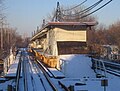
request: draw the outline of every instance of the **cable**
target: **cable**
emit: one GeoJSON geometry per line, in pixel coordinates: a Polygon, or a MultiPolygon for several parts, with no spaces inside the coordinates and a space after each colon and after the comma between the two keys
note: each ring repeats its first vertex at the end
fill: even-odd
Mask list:
{"type": "MultiPolygon", "coordinates": [[[[84,15],[79,18],[74,18],[75,19],[81,19],[86,17],[96,12],[104,7],[111,2],[113,1],[111,0],[109,0],[109,1],[105,3],[105,4],[93,11],[85,15],[84,15]]],[[[62,18],[62,20],[71,20],[72,18],[70,19],[66,19],[62,18]]],[[[70,18],[70,17],[69,16],[69,18],[70,18]]]]}
{"type": "Polygon", "coordinates": [[[63,11],[69,11],[80,6],[86,2],[88,1],[86,0],[84,1],[78,5],[75,6],[70,9],[62,10],[63,11]]]}
{"type": "Polygon", "coordinates": [[[111,0],[107,2],[103,5],[90,13],[88,13],[88,14],[81,17],[81,19],[90,15],[101,9],[111,2],[113,0],[111,0]]]}
{"type": "Polygon", "coordinates": [[[83,15],[85,13],[86,13],[94,8],[102,2],[104,0],[101,0],[91,6],[85,9],[84,10],[77,13],[76,14],[76,15],[80,15],[78,14],[83,15]]]}
{"type": "MultiPolygon", "coordinates": [[[[87,8],[81,11],[71,15],[73,17],[75,17],[75,16],[80,14],[81,12],[81,15],[91,10],[103,1],[104,0],[99,0],[99,1],[95,3],[87,8]]],[[[69,15],[67,15],[63,14],[63,16],[71,16],[69,15]]]]}

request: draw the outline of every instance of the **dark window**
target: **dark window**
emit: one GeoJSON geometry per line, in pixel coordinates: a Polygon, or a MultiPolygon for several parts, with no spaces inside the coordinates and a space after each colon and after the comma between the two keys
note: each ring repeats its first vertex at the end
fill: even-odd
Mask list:
{"type": "Polygon", "coordinates": [[[58,43],[57,41],[58,51],[58,55],[65,54],[84,54],[88,53],[87,46],[86,42],[82,42],[72,41],[59,41],[58,43]]]}

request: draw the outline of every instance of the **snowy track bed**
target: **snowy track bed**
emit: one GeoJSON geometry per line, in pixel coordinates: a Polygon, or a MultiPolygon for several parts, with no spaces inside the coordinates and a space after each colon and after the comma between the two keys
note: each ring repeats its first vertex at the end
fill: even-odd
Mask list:
{"type": "MultiPolygon", "coordinates": [[[[106,77],[96,78],[96,74],[94,70],[90,67],[92,67],[92,63],[90,58],[85,55],[64,55],[60,56],[61,65],[61,69],[60,71],[54,68],[49,68],[43,64],[42,64],[40,60],[35,60],[34,56],[30,55],[29,54],[28,52],[24,51],[23,50],[21,60],[22,58],[22,76],[20,79],[19,87],[19,91],[72,91],[69,89],[73,89],[75,91],[103,91],[104,89],[104,88],[101,83],[104,79],[108,81],[108,86],[106,86],[106,91],[119,91],[120,87],[120,77],[115,75],[114,74],[120,74],[119,73],[120,71],[115,69],[110,68],[112,67],[107,67],[105,70],[110,72],[106,72],[106,77]],[[111,72],[111,74],[110,73],[111,72]]],[[[0,84],[0,90],[6,91],[7,85],[11,84],[14,80],[14,79],[9,82],[10,81],[6,81],[3,85],[3,83],[0,84]]],[[[14,86],[15,82],[13,85],[14,86]]]]}
{"type": "Polygon", "coordinates": [[[27,91],[39,91],[41,88],[41,91],[47,91],[48,88],[50,90],[48,91],[53,91],[49,84],[44,76],[42,72],[35,62],[34,61],[29,59],[29,56],[24,59],[26,60],[24,60],[26,65],[23,65],[25,66],[23,67],[27,69],[24,69],[24,79],[25,77],[24,84],[28,86],[25,86],[27,91]]]}
{"type": "Polygon", "coordinates": [[[41,62],[37,60],[38,61],[36,61],[39,67],[42,71],[47,81],[52,88],[52,91],[64,91],[63,88],[62,89],[58,83],[58,81],[59,79],[54,78],[54,74],[51,73],[47,68],[43,66],[41,62]]]}

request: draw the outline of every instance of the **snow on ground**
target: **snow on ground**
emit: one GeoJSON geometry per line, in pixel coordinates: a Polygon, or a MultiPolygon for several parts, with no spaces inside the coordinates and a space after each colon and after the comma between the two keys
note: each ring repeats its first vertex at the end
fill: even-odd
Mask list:
{"type": "Polygon", "coordinates": [[[27,78],[29,78],[29,82],[27,82],[28,86],[28,88],[29,90],[27,91],[41,91],[39,90],[43,91],[47,91],[48,88],[50,90],[48,91],[52,91],[52,89],[48,83],[45,77],[44,77],[42,72],[39,68],[37,64],[36,65],[34,61],[29,59],[29,56],[28,59],[25,61],[27,61],[27,65],[26,66],[28,67],[27,72],[27,78]],[[32,86],[29,85],[31,82],[32,86]]]}
{"type": "Polygon", "coordinates": [[[88,57],[84,55],[80,55],[77,54],[73,55],[60,55],[61,65],[62,71],[65,75],[67,77],[77,78],[90,77],[92,78],[95,77],[95,73],[94,72],[91,68],[92,65],[91,58],[88,57]]]}
{"type": "MultiPolygon", "coordinates": [[[[74,55],[60,55],[61,69],[63,70],[61,70],[65,75],[66,78],[62,79],[57,79],[51,78],[51,79],[56,85],[59,90],[57,91],[62,91],[60,85],[58,84],[58,80],[68,87],[71,85],[75,86],[74,87],[74,91],[104,91],[104,87],[102,86],[101,85],[101,81],[103,78],[96,78],[96,76],[95,72],[91,69],[92,63],[90,58],[85,55],[80,55],[76,54],[74,55]]],[[[41,87],[39,80],[41,78],[43,80],[43,84],[44,82],[46,88],[49,88],[45,91],[50,91],[49,87],[46,85],[50,85],[44,80],[46,80],[44,76],[42,74],[44,73],[39,73],[41,77],[40,78],[38,77],[38,73],[36,73],[37,66],[33,65],[34,64],[28,63],[31,61],[26,57],[24,57],[26,61],[25,60],[26,66],[27,72],[26,70],[27,78],[27,83],[29,83],[28,86],[29,87],[28,89],[29,91],[33,91],[33,85],[38,84],[35,86],[37,89],[39,91],[39,90],[43,91],[42,90],[36,87],[38,85],[41,87]],[[35,80],[33,81],[33,83],[31,79],[35,80]],[[31,68],[30,65],[28,64],[31,64],[31,68]]],[[[108,86],[106,87],[106,91],[120,91],[120,77],[115,76],[111,74],[107,73],[107,78],[104,79],[107,79],[108,81],[108,86]]],[[[8,85],[14,84],[14,80],[9,80],[11,81],[7,81],[4,83],[0,83],[0,90],[6,91],[7,89],[7,85],[10,84],[8,85]]],[[[59,73],[54,70],[53,71],[57,73],[53,73],[59,75],[59,73]]],[[[20,84],[22,84],[24,83],[20,81],[20,84]]],[[[23,89],[20,89],[20,91],[23,91],[23,89]]],[[[51,70],[53,69],[48,69],[51,70]]]]}
{"type": "Polygon", "coordinates": [[[15,61],[10,67],[6,75],[6,77],[16,77],[16,75],[18,64],[19,60],[15,60],[15,61]]]}
{"type": "Polygon", "coordinates": [[[15,84],[15,80],[10,80],[3,83],[0,83],[0,91],[8,91],[8,85],[10,85],[14,86],[15,84]]]}
{"type": "MultiPolygon", "coordinates": [[[[91,68],[92,64],[91,59],[88,57],[84,55],[74,54],[76,55],[62,55],[60,56],[61,64],[62,72],[65,74],[66,78],[62,79],[61,82],[65,84],[68,88],[71,84],[72,85],[74,86],[74,90],[76,91],[80,90],[89,91],[104,91],[104,87],[102,86],[101,85],[101,81],[103,78],[102,79],[100,78],[96,78],[95,73],[91,68]],[[85,84],[83,85],[76,85],[76,83],[79,84],[85,84]]],[[[107,73],[107,78],[104,79],[107,79],[108,81],[108,86],[106,87],[106,91],[120,91],[120,77],[115,76],[111,74],[107,73]]]]}
{"type": "MultiPolygon", "coordinates": [[[[14,59],[13,62],[10,66],[8,71],[5,76],[6,77],[16,77],[17,67],[18,69],[19,58],[21,57],[17,56],[16,57],[15,61],[14,59]]],[[[22,71],[20,72],[22,73],[22,71]]],[[[20,75],[22,76],[22,74],[20,75]]]]}

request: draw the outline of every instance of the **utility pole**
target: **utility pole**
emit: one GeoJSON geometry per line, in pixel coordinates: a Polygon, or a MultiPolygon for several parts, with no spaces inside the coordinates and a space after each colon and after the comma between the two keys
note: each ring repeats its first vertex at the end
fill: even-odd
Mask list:
{"type": "Polygon", "coordinates": [[[3,33],[4,29],[3,25],[5,25],[4,20],[5,16],[3,16],[0,20],[0,25],[1,37],[1,45],[0,46],[2,51],[3,49],[3,45],[4,47],[3,42],[4,42],[3,37],[3,33]]]}
{"type": "Polygon", "coordinates": [[[43,19],[42,27],[46,26],[45,25],[45,19],[43,19]]]}
{"type": "MultiPolygon", "coordinates": [[[[8,49],[10,49],[10,38],[11,40],[10,35],[10,30],[9,25],[8,23],[7,35],[7,39],[8,49]]],[[[10,52],[10,51],[9,50],[9,52],[10,52]]]]}
{"type": "Polygon", "coordinates": [[[61,20],[61,12],[59,2],[57,2],[57,7],[56,11],[55,20],[56,22],[60,22],[61,20]]]}
{"type": "Polygon", "coordinates": [[[3,20],[1,23],[1,29],[0,27],[1,31],[1,50],[3,50],[3,20]]]}

